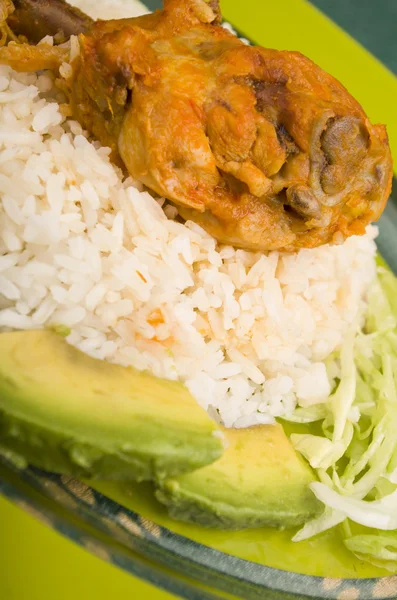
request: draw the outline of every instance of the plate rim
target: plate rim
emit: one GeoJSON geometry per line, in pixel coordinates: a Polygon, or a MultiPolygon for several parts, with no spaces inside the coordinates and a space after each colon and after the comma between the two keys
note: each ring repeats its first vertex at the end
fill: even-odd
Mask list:
{"type": "MultiPolygon", "coordinates": [[[[112,540],[165,568],[171,568],[179,574],[188,573],[196,585],[200,585],[199,577],[205,575],[205,582],[213,586],[216,593],[244,593],[244,599],[256,598],[266,590],[268,599],[272,600],[270,594],[284,594],[286,599],[318,598],[332,600],[346,597],[347,591],[356,590],[355,600],[379,600],[397,597],[397,577],[393,575],[377,578],[358,578],[340,579],[306,575],[269,567],[230,555],[190,539],[138,514],[71,476],[51,473],[29,466],[25,468],[19,467],[0,455],[0,464],[10,472],[16,474],[27,484],[47,498],[53,500],[69,514],[75,514],[87,524],[110,536],[112,540]],[[387,595],[379,595],[383,587],[387,595]]],[[[0,492],[7,495],[7,480],[0,475],[0,492]]],[[[207,598],[218,598],[212,594],[207,598]]],[[[121,566],[125,570],[132,570],[121,566]]]]}

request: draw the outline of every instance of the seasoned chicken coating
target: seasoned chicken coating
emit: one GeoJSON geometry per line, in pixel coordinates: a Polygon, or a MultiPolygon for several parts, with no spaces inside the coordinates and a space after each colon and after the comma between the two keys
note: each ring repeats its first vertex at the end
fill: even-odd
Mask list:
{"type": "MultiPolygon", "coordinates": [[[[300,248],[341,241],[351,235],[364,233],[367,224],[379,218],[391,192],[392,164],[385,126],[371,124],[360,105],[337,80],[299,53],[248,46],[220,26],[220,14],[217,0],[164,0],[164,10],[133,19],[90,22],[80,16],[80,54],[73,62],[73,74],[70,84],[70,98],[73,114],[84,127],[121,158],[129,173],[152,190],[176,204],[182,217],[193,220],[221,242],[247,249],[294,251],[300,248]]],[[[12,44],[0,51],[0,60],[18,68],[21,53],[25,47],[12,44]]],[[[33,0],[15,2],[19,11],[36,4],[33,0]]],[[[26,34],[18,19],[13,15],[13,31],[26,34]]],[[[61,0],[56,0],[60,12],[61,0]]],[[[26,59],[20,67],[26,69],[26,59]]]]}

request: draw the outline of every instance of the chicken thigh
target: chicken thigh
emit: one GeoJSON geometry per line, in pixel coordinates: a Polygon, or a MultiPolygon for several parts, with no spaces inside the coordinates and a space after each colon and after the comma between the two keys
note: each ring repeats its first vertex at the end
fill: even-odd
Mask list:
{"type": "MultiPolygon", "coordinates": [[[[359,104],[338,81],[300,53],[246,45],[220,25],[221,18],[217,0],[165,0],[163,10],[137,18],[94,22],[76,12],[76,31],[79,35],[79,53],[72,61],[72,75],[68,83],[73,116],[94,136],[113,150],[113,156],[121,158],[130,175],[161,196],[176,204],[182,217],[196,222],[220,242],[247,249],[293,251],[332,242],[339,243],[350,235],[363,234],[367,225],[381,215],[390,193],[392,165],[385,126],[371,124],[359,104]]],[[[74,11],[61,0],[55,1],[51,18],[45,17],[42,0],[20,0],[7,23],[15,34],[35,39],[25,15],[29,12],[37,16],[35,32],[43,33],[43,22],[52,35],[67,37],[73,28],[67,19],[67,26],[57,25],[57,17],[74,11]]],[[[55,68],[45,63],[45,44],[34,47],[12,41],[0,51],[0,62],[27,71],[30,59],[22,60],[25,52],[35,52],[34,68],[55,68]],[[38,66],[40,51],[44,62],[38,66]]],[[[59,63],[65,60],[65,43],[52,49],[59,52],[59,63]]]]}

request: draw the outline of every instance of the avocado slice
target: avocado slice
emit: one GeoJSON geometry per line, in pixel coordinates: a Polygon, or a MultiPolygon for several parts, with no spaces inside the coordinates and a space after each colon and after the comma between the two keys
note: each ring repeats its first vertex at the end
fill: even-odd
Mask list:
{"type": "Polygon", "coordinates": [[[32,331],[0,333],[0,445],[9,455],[44,469],[79,476],[117,480],[142,480],[172,476],[201,467],[216,460],[223,452],[222,435],[215,424],[182,384],[157,378],[146,373],[91,358],[67,343],[62,337],[51,331],[32,331]]]}
{"type": "Polygon", "coordinates": [[[321,511],[321,506],[308,486],[315,478],[309,466],[298,456],[280,424],[251,427],[247,429],[228,429],[223,431],[229,445],[222,457],[212,464],[196,471],[160,482],[156,495],[158,500],[167,506],[171,517],[184,521],[192,522],[208,527],[226,529],[240,529],[267,526],[285,528],[299,525],[321,511]]]}

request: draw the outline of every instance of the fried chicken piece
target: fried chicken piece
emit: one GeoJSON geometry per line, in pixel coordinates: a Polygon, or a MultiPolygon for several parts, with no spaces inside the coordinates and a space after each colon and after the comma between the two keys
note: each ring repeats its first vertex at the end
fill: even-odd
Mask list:
{"type": "MultiPolygon", "coordinates": [[[[81,54],[74,60],[70,97],[73,114],[87,130],[120,156],[130,174],[149,188],[177,205],[183,218],[195,221],[221,242],[248,249],[289,251],[340,241],[353,234],[363,234],[367,224],[379,218],[391,192],[392,164],[385,126],[371,124],[361,107],[340,83],[300,53],[247,46],[219,25],[221,19],[217,0],[165,0],[163,10],[137,18],[111,21],[80,22],[78,29],[81,54]]],[[[17,65],[9,56],[13,46],[0,50],[0,61],[17,65]]],[[[41,0],[22,0],[15,5],[35,5],[42,4],[41,0]]],[[[20,69],[28,69],[24,60],[20,69]]]]}

